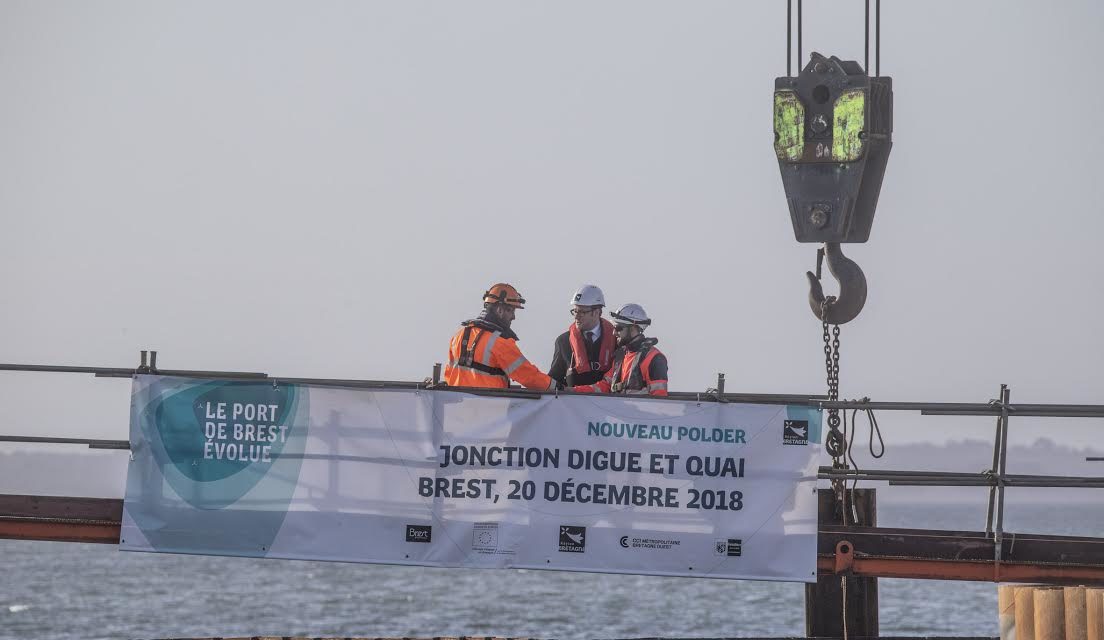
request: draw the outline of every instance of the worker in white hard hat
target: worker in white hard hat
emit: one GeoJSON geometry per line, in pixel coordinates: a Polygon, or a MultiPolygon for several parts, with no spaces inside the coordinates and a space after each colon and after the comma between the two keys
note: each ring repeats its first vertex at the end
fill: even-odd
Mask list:
{"type": "Polygon", "coordinates": [[[592,385],[603,379],[613,364],[616,337],[613,325],[601,317],[605,304],[604,294],[600,288],[591,284],[585,284],[574,293],[570,302],[570,311],[574,320],[567,330],[556,339],[553,359],[548,375],[565,387],[573,387],[579,385],[592,385]]]}
{"type": "Polygon", "coordinates": [[[617,348],[612,367],[601,380],[592,385],[576,385],[574,391],[634,394],[646,394],[654,396],[668,396],[668,365],[666,356],[655,347],[659,339],[644,337],[644,331],[651,323],[651,319],[639,304],[631,303],[623,306],[610,315],[615,324],[617,348]]]}

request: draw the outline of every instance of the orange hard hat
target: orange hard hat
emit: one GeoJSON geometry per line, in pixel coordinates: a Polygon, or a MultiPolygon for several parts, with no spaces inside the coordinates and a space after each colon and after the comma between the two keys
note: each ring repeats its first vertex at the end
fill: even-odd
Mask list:
{"type": "Polygon", "coordinates": [[[524,308],[525,299],[520,294],[515,287],[506,283],[496,283],[489,288],[484,294],[483,300],[485,304],[493,304],[500,303],[520,309],[524,308]]]}

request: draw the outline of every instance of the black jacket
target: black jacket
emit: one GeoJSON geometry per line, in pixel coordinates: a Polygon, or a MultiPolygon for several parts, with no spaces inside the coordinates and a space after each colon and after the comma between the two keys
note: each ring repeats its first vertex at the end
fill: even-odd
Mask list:
{"type": "MultiPolygon", "coordinates": [[[[549,376],[567,388],[579,385],[593,385],[603,378],[608,369],[597,371],[592,370],[585,373],[576,375],[572,372],[573,356],[570,341],[570,330],[560,335],[556,340],[553,360],[548,372],[549,376]]],[[[599,358],[601,347],[601,339],[588,346],[588,354],[592,363],[596,363],[599,358]]]]}

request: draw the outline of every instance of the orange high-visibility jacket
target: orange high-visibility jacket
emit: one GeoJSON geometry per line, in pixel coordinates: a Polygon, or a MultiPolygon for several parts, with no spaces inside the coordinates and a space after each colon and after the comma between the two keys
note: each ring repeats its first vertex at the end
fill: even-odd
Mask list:
{"type": "Polygon", "coordinates": [[[505,329],[487,321],[480,319],[465,322],[450,342],[448,365],[445,369],[445,380],[449,386],[498,388],[508,388],[511,379],[527,388],[545,390],[555,389],[555,382],[524,357],[517,345],[517,336],[511,329],[505,329]]]}
{"type": "Polygon", "coordinates": [[[615,353],[613,365],[604,378],[593,385],[574,386],[574,391],[587,392],[638,394],[647,394],[655,396],[668,396],[667,361],[665,355],[654,347],[654,339],[647,339],[639,350],[631,350],[621,347],[615,353]]]}

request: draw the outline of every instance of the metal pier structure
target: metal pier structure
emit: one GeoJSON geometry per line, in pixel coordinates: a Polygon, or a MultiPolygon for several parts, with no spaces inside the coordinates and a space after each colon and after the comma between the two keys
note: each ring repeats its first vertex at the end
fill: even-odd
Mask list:
{"type": "MultiPolygon", "coordinates": [[[[1007,472],[1008,431],[1011,418],[1041,417],[1104,418],[1104,404],[1017,404],[1010,402],[1010,388],[1002,384],[998,398],[979,403],[879,402],[867,400],[830,400],[818,395],[726,393],[724,375],[719,373],[716,387],[702,392],[672,392],[668,399],[685,401],[798,405],[838,410],[918,412],[922,415],[990,417],[996,421],[991,468],[978,473],[938,472],[901,469],[860,470],[846,466],[821,466],[818,477],[845,488],[846,509],[832,488],[819,491],[818,582],[806,586],[806,637],[844,637],[857,638],[878,636],[877,578],[895,578],[1104,586],[1104,538],[1028,534],[1004,531],[1005,491],[1019,487],[1103,488],[1104,478],[1013,474],[1007,472]],[[854,487],[858,480],[904,486],[989,486],[983,531],[954,531],[877,527],[874,489],[854,487]]],[[[123,504],[121,499],[19,495],[0,495],[0,538],[70,542],[118,544],[123,504]]],[[[162,370],[157,367],[156,352],[143,352],[138,368],[0,364],[0,371],[91,374],[100,377],[128,378],[140,374],[222,379],[266,380],[327,386],[384,389],[427,389],[519,398],[534,398],[553,393],[519,389],[454,389],[440,383],[440,365],[435,365],[432,376],[420,382],[279,377],[257,372],[162,370]]],[[[3,435],[0,442],[81,445],[96,449],[130,449],[129,441],[3,435]]]]}

